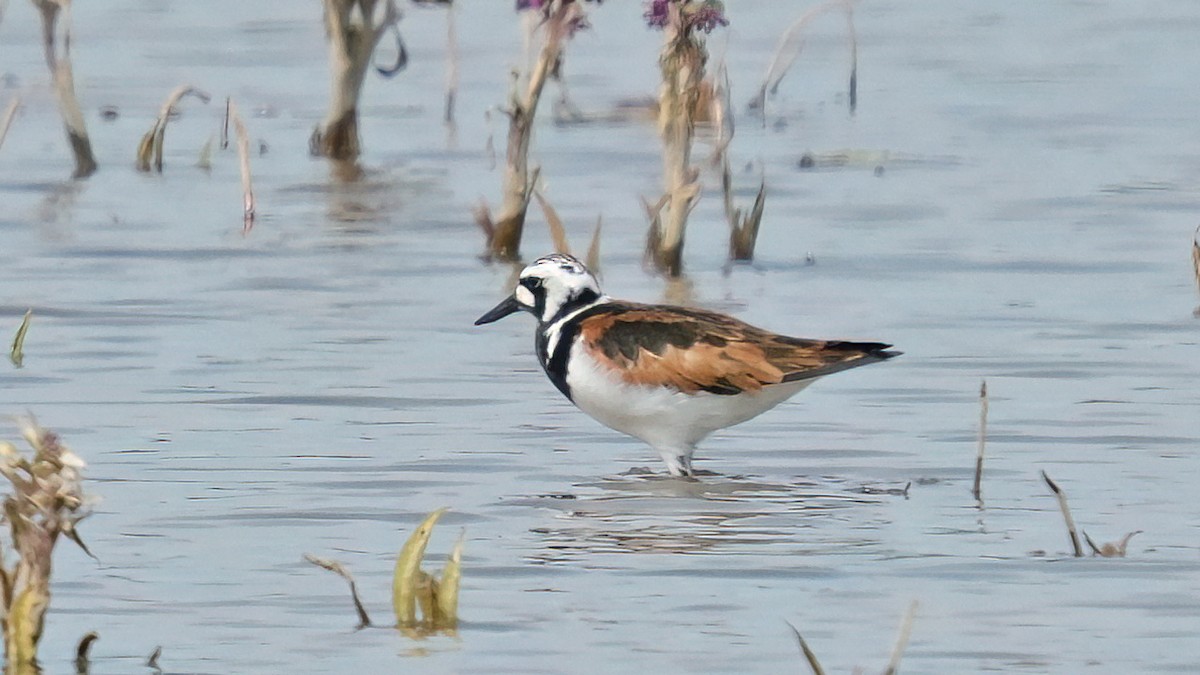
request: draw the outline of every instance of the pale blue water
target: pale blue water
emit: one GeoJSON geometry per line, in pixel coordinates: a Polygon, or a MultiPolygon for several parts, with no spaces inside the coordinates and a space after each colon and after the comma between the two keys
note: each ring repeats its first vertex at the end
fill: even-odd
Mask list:
{"type": "MultiPolygon", "coordinates": [[[[800,629],[830,672],[882,671],[904,608],[920,601],[904,672],[1194,672],[1200,665],[1200,545],[1197,296],[1188,253],[1197,211],[1200,7],[1187,3],[862,3],[856,11],[861,49],[858,114],[847,115],[841,18],[823,17],[769,110],[766,130],[744,112],[782,28],[808,5],[752,0],[728,2],[733,26],[710,43],[727,55],[739,114],[733,160],[764,167],[770,190],[757,263],[723,273],[726,235],[715,175],[692,219],[686,258],[693,301],[786,333],[894,341],[904,358],[829,378],[763,418],[714,436],[701,449],[702,467],[723,474],[697,486],[620,476],[632,466],[659,466],[649,450],[594,423],[563,401],[537,369],[527,316],[476,329],[470,323],[504,295],[511,270],[483,264],[470,209],[481,197],[497,203],[500,179],[483,152],[489,133],[502,151],[502,103],[520,39],[509,1],[464,1],[458,20],[463,59],[456,140],[441,125],[445,21],[440,10],[406,10],[410,69],[393,80],[368,79],[363,107],[366,181],[340,185],[306,147],[326,102],[325,47],[316,3],[117,0],[75,5],[75,75],[102,170],[83,184],[66,181],[71,169],[28,2],[10,2],[0,27],[1,106],[19,92],[26,104],[0,151],[0,337],[7,342],[27,307],[35,309],[21,371],[0,363],[0,414],[34,413],[89,461],[90,491],[100,500],[82,529],[99,565],[66,543],[56,554],[55,594],[41,653],[48,672],[67,672],[76,639],[97,629],[92,673],[138,673],[157,644],[167,673],[320,673],[807,672],[786,621],[800,629]],[[348,563],[377,622],[386,622],[393,555],[421,516],[440,505],[452,508],[435,533],[427,566],[436,570],[463,528],[467,537],[460,635],[415,642],[387,628],[359,631],[341,580],[300,560],[306,551],[348,563]],[[221,105],[188,101],[167,132],[166,172],[158,177],[133,171],[134,149],[169,90],[182,82],[237,99],[267,153],[252,159],[261,218],[243,237],[236,157],[217,152],[211,174],[194,168],[201,144],[218,130],[221,105]],[[1066,489],[1078,524],[1100,542],[1140,529],[1126,559],[1072,559],[1058,507],[1038,475],[1044,469],[1066,489]],[[992,392],[984,510],[969,498],[981,378],[992,392]],[[819,160],[814,171],[795,166],[806,151],[819,160]],[[118,120],[100,120],[103,105],[118,106],[118,120]]],[[[658,191],[657,137],[647,122],[557,127],[546,117],[535,142],[547,192],[581,248],[603,214],[603,280],[612,295],[654,302],[667,286],[640,268],[644,224],[638,197],[658,191]]],[[[566,66],[576,104],[598,113],[655,90],[658,35],[642,28],[637,3],[609,1],[592,13],[595,29],[572,44],[566,66]]],[[[536,208],[523,249],[531,258],[551,246],[536,208]]],[[[740,199],[751,201],[759,169],[737,173],[740,199]]]]}

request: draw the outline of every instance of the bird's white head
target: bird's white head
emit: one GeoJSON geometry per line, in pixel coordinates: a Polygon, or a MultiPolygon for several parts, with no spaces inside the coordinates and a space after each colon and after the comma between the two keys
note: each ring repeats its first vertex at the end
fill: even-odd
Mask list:
{"type": "Polygon", "coordinates": [[[595,303],[603,298],[598,282],[593,274],[576,258],[565,254],[552,254],[538,259],[522,270],[517,287],[512,295],[476,321],[476,325],[490,323],[518,311],[527,311],[535,315],[541,324],[546,324],[563,315],[595,303]]]}

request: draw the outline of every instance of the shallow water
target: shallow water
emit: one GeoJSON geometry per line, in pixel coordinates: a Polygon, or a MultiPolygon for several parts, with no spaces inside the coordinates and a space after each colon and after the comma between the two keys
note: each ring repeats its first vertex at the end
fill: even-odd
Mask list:
{"type": "MultiPolygon", "coordinates": [[[[319,12],[308,4],[122,0],[75,6],[74,67],[101,171],[75,184],[28,5],[12,2],[0,27],[0,70],[26,103],[0,153],[0,322],[6,336],[33,307],[24,369],[0,368],[0,413],[33,412],[89,462],[90,489],[100,500],[82,531],[99,564],[66,544],[56,554],[55,595],[41,654],[49,672],[67,671],[77,637],[98,629],[92,673],[138,673],[157,644],[166,672],[805,672],[788,621],[802,632],[829,672],[881,671],[908,602],[919,601],[905,672],[1194,672],[1200,664],[1200,507],[1191,495],[1200,477],[1196,292],[1188,261],[1200,159],[1189,141],[1197,136],[1200,7],[1187,3],[863,3],[856,12],[861,50],[858,113],[845,109],[846,53],[838,17],[822,19],[762,125],[741,114],[733,147],[740,198],[750,203],[761,166],[770,189],[757,262],[724,271],[725,230],[713,175],[692,220],[686,255],[691,301],[785,333],[894,341],[903,358],[832,377],[762,418],[716,435],[701,447],[699,466],[719,474],[694,484],[626,474],[631,467],[661,468],[649,449],[596,425],[561,399],[537,368],[525,316],[477,329],[470,323],[506,293],[511,269],[483,264],[470,209],[481,197],[497,202],[499,179],[483,148],[504,135],[499,105],[520,38],[508,2],[464,1],[459,17],[462,79],[455,136],[441,125],[444,15],[412,8],[403,23],[411,67],[393,80],[368,79],[363,114],[366,178],[346,184],[307,154],[307,135],[323,113],[327,83],[319,12]],[[392,557],[415,523],[437,506],[452,507],[433,536],[430,568],[467,532],[460,634],[415,641],[387,629],[358,630],[342,581],[301,561],[305,551],[347,562],[377,621],[386,622],[392,557]],[[244,236],[236,157],[217,152],[211,173],[194,168],[200,146],[218,130],[221,105],[188,101],[169,129],[162,176],[134,172],[134,149],[168,91],[184,81],[238,99],[266,153],[252,158],[260,218],[244,236]],[[1044,469],[1064,487],[1079,525],[1100,542],[1137,530],[1127,559],[1072,559],[1058,506],[1038,475],[1044,469]],[[970,497],[980,379],[992,393],[983,510],[970,497]],[[100,120],[103,105],[118,106],[118,120],[100,120]]],[[[659,168],[654,127],[639,121],[554,127],[547,114],[535,143],[548,194],[580,247],[603,214],[603,281],[612,295],[652,301],[681,295],[639,266],[644,224],[637,195],[655,195],[659,168]]],[[[597,113],[655,90],[657,35],[642,29],[635,4],[608,2],[593,13],[594,30],[573,43],[567,67],[575,103],[597,113]]],[[[739,109],[756,87],[780,30],[802,8],[766,0],[731,1],[727,55],[739,109]]],[[[536,209],[523,248],[531,256],[550,248],[536,209]]]]}

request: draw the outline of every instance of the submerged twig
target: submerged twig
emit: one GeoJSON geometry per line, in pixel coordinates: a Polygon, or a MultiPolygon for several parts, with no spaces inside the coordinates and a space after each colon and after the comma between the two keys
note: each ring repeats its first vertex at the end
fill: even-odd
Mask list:
{"type": "Polygon", "coordinates": [[[86,178],[95,172],[97,167],[81,108],[76,97],[70,55],[71,30],[70,25],[70,10],[71,0],[31,0],[41,13],[45,58],[53,80],[60,110],[75,162],[74,178],[86,178]],[[60,43],[57,36],[60,11],[63,15],[62,25],[61,54],[58,47],[60,43]]]}
{"type": "Polygon", "coordinates": [[[160,109],[159,115],[151,129],[144,135],[139,145],[137,153],[137,169],[146,172],[151,171],[151,160],[153,156],[153,168],[161,174],[163,165],[163,151],[165,131],[172,111],[178,102],[187,95],[193,95],[207,105],[211,97],[205,92],[189,85],[181,85],[170,93],[160,109]]]}
{"type": "Polygon", "coordinates": [[[21,323],[14,337],[11,347],[9,356],[11,361],[15,367],[20,368],[23,366],[23,346],[27,331],[29,327],[32,315],[32,309],[28,309],[24,315],[21,323]]]}
{"type": "Polygon", "coordinates": [[[986,444],[988,411],[989,405],[986,380],[982,380],[980,391],[980,415],[977,442],[977,455],[975,465],[974,481],[972,493],[978,504],[982,506],[981,489],[981,483],[986,444]]]}
{"type": "Polygon", "coordinates": [[[894,675],[898,672],[901,659],[908,643],[915,618],[918,602],[913,600],[901,621],[888,664],[882,675],[894,675]]]}
{"type": "Polygon", "coordinates": [[[14,96],[5,110],[2,118],[0,118],[0,147],[2,147],[16,113],[20,106],[21,101],[19,96],[14,96]]]}
{"type": "Polygon", "coordinates": [[[787,624],[794,634],[798,642],[800,648],[814,675],[825,675],[825,672],[818,660],[815,654],[811,649],[798,630],[789,622],[787,624]]]}
{"type": "Polygon", "coordinates": [[[243,192],[244,218],[244,226],[243,233],[248,233],[252,229],[256,214],[256,207],[249,162],[250,151],[248,134],[235,104],[230,99],[227,104],[236,135],[243,192]]]}
{"type": "Polygon", "coordinates": [[[359,596],[355,579],[344,565],[334,560],[322,558],[306,553],[303,558],[309,562],[339,575],[348,582],[353,601],[359,622],[357,628],[363,628],[371,625],[371,620],[359,596]]]}
{"type": "Polygon", "coordinates": [[[1083,555],[1080,539],[1068,505],[1065,494],[1061,489],[1048,475],[1044,470],[1041,474],[1046,483],[1055,495],[1057,499],[1069,533],[1074,553],[1074,557],[1082,557],[1083,555]]]}
{"type": "Polygon", "coordinates": [[[1083,535],[1086,541],[1093,552],[1093,556],[1108,557],[1125,557],[1129,541],[1136,535],[1142,533],[1140,529],[1127,534],[1120,540],[1116,542],[1111,542],[1098,546],[1084,530],[1083,535]]]}
{"type": "Polygon", "coordinates": [[[850,51],[851,69],[849,80],[849,102],[851,113],[855,111],[857,100],[857,39],[853,19],[853,0],[831,0],[808,10],[797,19],[781,36],[774,55],[768,67],[758,93],[750,103],[750,110],[765,111],[766,98],[776,92],[779,85],[803,49],[805,43],[802,30],[816,18],[832,10],[843,9],[845,13],[850,51]]]}

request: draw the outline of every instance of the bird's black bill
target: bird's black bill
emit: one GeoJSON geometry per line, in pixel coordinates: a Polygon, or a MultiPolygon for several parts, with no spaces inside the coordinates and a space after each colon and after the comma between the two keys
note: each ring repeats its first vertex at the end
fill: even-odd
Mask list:
{"type": "Polygon", "coordinates": [[[507,316],[523,309],[522,305],[517,301],[515,295],[511,295],[474,322],[476,326],[494,322],[507,316]]]}

